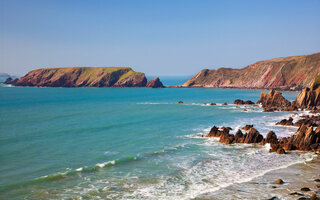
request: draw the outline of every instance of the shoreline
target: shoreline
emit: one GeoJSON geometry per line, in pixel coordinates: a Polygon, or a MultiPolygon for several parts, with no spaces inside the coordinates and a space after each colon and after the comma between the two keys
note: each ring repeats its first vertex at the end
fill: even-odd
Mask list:
{"type": "Polygon", "coordinates": [[[302,197],[306,198],[310,198],[314,193],[318,198],[320,194],[320,182],[316,181],[320,176],[320,158],[318,155],[310,161],[307,161],[303,163],[299,163],[293,164],[283,168],[272,170],[260,176],[254,178],[249,181],[244,182],[240,183],[235,183],[229,186],[220,189],[214,192],[210,192],[205,194],[200,195],[194,199],[200,200],[215,199],[219,199],[222,197],[226,199],[291,199],[297,199],[302,197]],[[277,184],[275,181],[280,178],[285,182],[282,184],[277,184]],[[311,191],[301,191],[301,189],[306,187],[311,191]]]}

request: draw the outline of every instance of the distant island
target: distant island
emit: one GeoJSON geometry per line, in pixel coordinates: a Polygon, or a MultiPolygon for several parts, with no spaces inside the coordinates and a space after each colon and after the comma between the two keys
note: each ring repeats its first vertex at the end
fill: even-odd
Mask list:
{"type": "Polygon", "coordinates": [[[11,79],[19,78],[17,76],[13,76],[7,73],[0,73],[0,82],[4,82],[9,78],[13,78],[11,79]]]}
{"type": "Polygon", "coordinates": [[[8,78],[5,83],[7,84],[11,84],[15,86],[27,86],[50,87],[142,87],[159,88],[164,87],[159,78],[155,78],[148,83],[144,73],[134,71],[128,67],[65,67],[63,68],[44,68],[38,69],[28,72],[25,76],[16,79],[8,78]]]}
{"type": "Polygon", "coordinates": [[[314,53],[316,54],[297,56],[285,57],[281,57],[269,60],[260,61],[241,69],[221,68],[214,70],[205,69],[201,71],[181,86],[176,87],[194,87],[217,88],[248,88],[267,89],[300,90],[310,85],[317,74],[320,74],[320,53],[314,53]]]}

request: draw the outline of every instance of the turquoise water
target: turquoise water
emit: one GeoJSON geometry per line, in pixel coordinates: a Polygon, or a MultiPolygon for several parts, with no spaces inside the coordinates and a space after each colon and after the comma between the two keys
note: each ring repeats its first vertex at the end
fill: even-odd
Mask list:
{"type": "MultiPolygon", "coordinates": [[[[279,136],[287,136],[294,132],[296,128],[274,127],[274,123],[290,113],[262,113],[261,108],[253,107],[247,112],[243,112],[244,107],[237,108],[232,102],[237,98],[258,101],[261,90],[182,88],[151,89],[145,88],[55,88],[9,87],[1,85],[0,92],[0,199],[148,199],[191,199],[207,192],[213,192],[230,184],[248,180],[274,169],[289,165],[296,162],[302,162],[309,158],[298,154],[283,156],[268,153],[266,148],[258,145],[222,145],[215,140],[199,137],[208,132],[213,125],[231,126],[235,129],[247,124],[254,124],[264,136],[269,130],[275,130],[279,136]],[[217,102],[218,106],[208,106],[204,103],[217,102]],[[180,100],[184,101],[183,105],[176,103],[180,100]],[[225,101],[230,105],[222,106],[225,101]]],[[[287,92],[283,95],[292,101],[297,94],[293,92],[287,92]]]]}

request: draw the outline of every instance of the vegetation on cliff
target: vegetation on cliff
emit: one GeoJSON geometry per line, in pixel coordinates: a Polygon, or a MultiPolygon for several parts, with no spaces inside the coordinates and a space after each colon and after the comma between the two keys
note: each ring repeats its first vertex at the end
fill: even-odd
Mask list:
{"type": "Polygon", "coordinates": [[[241,69],[221,68],[214,70],[205,69],[201,71],[183,85],[183,87],[198,87],[231,88],[264,88],[268,89],[277,88],[287,89],[291,87],[307,87],[312,81],[317,74],[320,74],[320,53],[314,53],[316,54],[308,55],[296,56],[275,58],[270,60],[260,61],[241,69]]]}

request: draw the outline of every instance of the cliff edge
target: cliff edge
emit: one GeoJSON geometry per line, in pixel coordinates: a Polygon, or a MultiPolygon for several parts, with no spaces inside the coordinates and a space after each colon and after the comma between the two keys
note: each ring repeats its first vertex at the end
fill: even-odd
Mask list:
{"type": "Polygon", "coordinates": [[[46,68],[38,69],[31,71],[24,76],[18,79],[9,79],[4,83],[11,84],[17,86],[31,86],[54,87],[146,87],[147,80],[144,73],[136,72],[128,67],[66,67],[64,68],[46,68]]]}
{"type": "Polygon", "coordinates": [[[196,87],[229,88],[251,88],[270,89],[279,88],[286,89],[299,86],[301,88],[309,86],[313,80],[315,76],[320,74],[320,53],[314,53],[316,54],[297,56],[285,57],[281,57],[269,60],[260,61],[241,69],[221,68],[214,70],[205,69],[201,71],[192,78],[182,85],[182,87],[196,87]]]}

